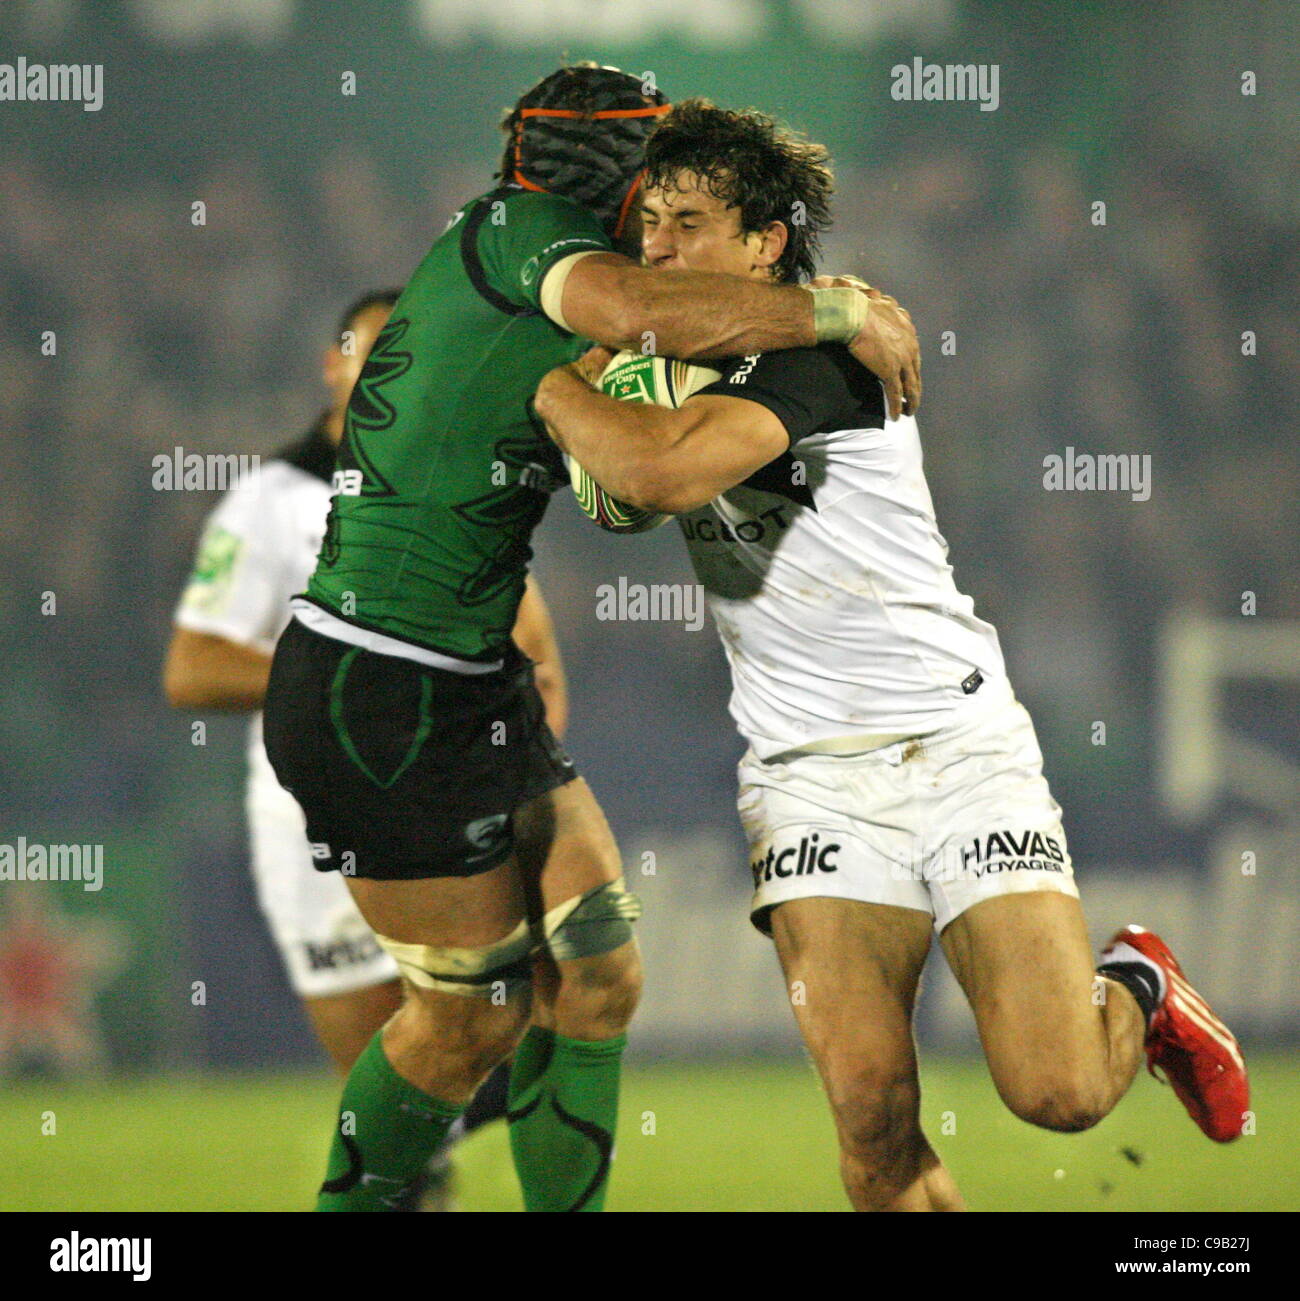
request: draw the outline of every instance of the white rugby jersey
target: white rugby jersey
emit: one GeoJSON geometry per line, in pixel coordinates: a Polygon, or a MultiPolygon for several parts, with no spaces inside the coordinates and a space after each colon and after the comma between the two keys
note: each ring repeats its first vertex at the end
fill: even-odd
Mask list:
{"type": "MultiPolygon", "coordinates": [[[[266,460],[222,497],[207,519],[197,551],[196,562],[173,618],[184,629],[210,634],[271,654],[290,617],[290,599],[305,589],[322,542],[330,501],[335,449],[323,431],[323,416],[303,439],[266,460]]],[[[269,783],[279,791],[262,743],[262,717],[260,711],[251,718],[248,741],[249,779],[269,783]]]]}
{"type": "Polygon", "coordinates": [[[733,682],[731,713],[759,759],[802,748],[851,749],[856,739],[925,734],[954,721],[967,704],[1010,694],[996,630],[975,616],[973,602],[956,588],[923,470],[919,432],[914,418],[887,421],[882,387],[837,344],[745,357],[723,364],[721,378],[700,392],[760,402],[779,416],[791,438],[790,450],[711,503],[679,518],[697,577],[704,588],[730,664],[733,682]]]}

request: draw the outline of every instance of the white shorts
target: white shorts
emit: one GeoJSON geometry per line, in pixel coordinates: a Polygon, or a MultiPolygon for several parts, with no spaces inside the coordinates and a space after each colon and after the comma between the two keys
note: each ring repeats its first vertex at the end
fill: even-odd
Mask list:
{"type": "Polygon", "coordinates": [[[354,903],[342,876],[337,872],[321,873],[313,869],[303,812],[292,796],[279,786],[264,756],[260,764],[253,760],[246,792],[246,809],[250,833],[253,874],[261,907],[295,993],[305,998],[335,995],[399,978],[394,959],[381,948],[354,903]]]}
{"type": "Polygon", "coordinates": [[[1041,754],[1029,713],[1012,698],[927,736],[851,756],[800,754],[785,762],[761,762],[750,750],[739,763],[739,812],[749,843],[754,889],[750,917],[760,930],[770,935],[770,910],[787,899],[830,897],[911,908],[931,914],[938,932],[973,904],[998,895],[1045,890],[1079,897],[1058,808],[1043,776],[1041,754]]]}

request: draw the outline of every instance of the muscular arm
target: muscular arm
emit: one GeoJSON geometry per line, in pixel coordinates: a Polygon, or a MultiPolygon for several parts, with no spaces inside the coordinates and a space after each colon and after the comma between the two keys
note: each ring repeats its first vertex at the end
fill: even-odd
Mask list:
{"type": "Polygon", "coordinates": [[[790,440],[783,423],[765,406],[745,399],[703,394],[689,399],[678,409],[616,400],[594,390],[570,367],[550,371],[540,386],[534,404],[560,446],[579,461],[598,483],[617,498],[644,509],[678,514],[693,510],[734,486],[787,450],[790,440]]]}
{"type": "Polygon", "coordinates": [[[550,615],[537,583],[530,574],[520,605],[513,634],[515,642],[523,652],[536,662],[535,681],[545,705],[547,723],[557,737],[562,736],[568,720],[568,700],[567,683],[550,615]]]}
{"type": "Polygon", "coordinates": [[[814,292],[799,286],[770,284],[714,273],[643,268],[616,253],[585,253],[554,266],[556,305],[547,311],[564,328],[608,346],[691,359],[712,359],[787,349],[836,340],[846,342],[855,359],[884,383],[891,417],[916,413],[921,395],[919,343],[909,315],[893,298],[850,277],[821,277],[814,285],[821,308],[814,310],[814,292]]]}
{"type": "Polygon", "coordinates": [[[699,359],[730,357],[816,343],[812,295],[802,287],[772,285],[709,272],[651,270],[640,266],[616,253],[587,255],[574,263],[564,284],[562,300],[563,319],[574,333],[617,349],[643,350],[646,334],[653,335],[653,351],[662,355],[699,359]]]}
{"type": "Polygon", "coordinates": [[[177,626],[174,630],[165,661],[163,677],[164,690],[169,703],[176,708],[249,712],[260,708],[264,699],[272,658],[263,652],[220,636],[198,632],[177,626]]]}

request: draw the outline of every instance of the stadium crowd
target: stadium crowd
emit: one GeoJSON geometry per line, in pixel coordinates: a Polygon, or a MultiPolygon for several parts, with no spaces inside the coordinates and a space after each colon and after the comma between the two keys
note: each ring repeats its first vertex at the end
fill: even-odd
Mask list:
{"type": "MultiPolygon", "coordinates": [[[[1104,227],[1090,220],[1095,194],[1071,152],[1039,144],[995,158],[946,142],[938,129],[898,167],[840,155],[838,219],[827,262],[885,286],[913,309],[925,352],[926,397],[921,417],[929,473],[961,586],[1000,630],[1020,692],[1036,719],[1055,779],[1069,796],[1076,855],[1125,854],[1123,826],[1088,806],[1151,808],[1149,728],[1156,633],[1169,610],[1192,607],[1232,615],[1249,589],[1270,618],[1300,610],[1300,578],[1287,563],[1298,487],[1284,414],[1299,385],[1296,317],[1286,296],[1298,269],[1284,233],[1239,209],[1221,176],[1193,157],[1176,164],[1161,139],[1132,140],[1114,154],[1104,227]],[[1079,452],[1150,455],[1151,497],[1045,491],[1042,458],[1072,446],[1079,452]],[[1111,727],[1106,754],[1089,751],[1088,727],[1099,718],[1111,727]],[[1254,333],[1254,355],[1243,355],[1243,331],[1254,333]]],[[[119,185],[89,176],[57,177],[20,152],[0,162],[0,472],[5,499],[0,528],[9,562],[0,573],[10,691],[5,747],[28,758],[5,774],[4,803],[31,809],[53,798],[88,811],[150,807],[168,777],[155,758],[170,720],[156,701],[157,655],[198,524],[212,497],[151,489],[151,458],[178,445],[197,452],[269,452],[305,427],[317,405],[318,358],[340,304],[360,289],[400,281],[477,179],[462,161],[397,192],[362,153],[342,145],[314,165],[307,193],[287,189],[252,150],[214,164],[196,179],[119,185]],[[50,676],[51,637],[82,649],[50,676]],[[39,613],[45,591],[58,598],[53,624],[39,613]],[[207,206],[203,226],[191,218],[195,199],[207,206]]],[[[563,642],[576,649],[607,632],[591,618],[596,596],[580,582],[563,582],[553,600],[563,642]]],[[[577,526],[562,533],[568,564],[610,542],[577,526]]],[[[655,670],[667,689],[684,672],[679,639],[655,670]]],[[[652,705],[630,704],[636,732],[658,727],[652,705]]]]}

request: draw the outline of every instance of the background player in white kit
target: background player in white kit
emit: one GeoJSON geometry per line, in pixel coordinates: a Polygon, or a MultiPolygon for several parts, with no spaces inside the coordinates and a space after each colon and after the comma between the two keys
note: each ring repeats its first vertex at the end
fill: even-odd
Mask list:
{"type": "MultiPolygon", "coordinates": [[[[322,370],[331,402],[303,439],[262,463],[254,473],[224,496],[206,522],[192,575],[177,608],[163,676],[167,699],[179,709],[254,711],[249,727],[246,799],[253,871],[260,903],[288,975],[323,1046],[343,1075],[402,1000],[395,960],[378,945],[353,902],[342,875],[314,871],[301,808],[275,779],[263,747],[260,710],[275,644],[289,617],[289,600],[304,589],[318,553],[328,511],[335,454],[351,389],[400,291],[369,292],[350,305],[340,321],[338,340],[326,351],[322,370]]],[[[562,735],[567,712],[566,686],[549,614],[531,578],[513,634],[522,651],[538,663],[537,680],[551,730],[562,735]]],[[[492,1094],[505,1106],[502,1080],[482,1089],[483,1102],[471,1116],[490,1112],[492,1094]]]]}
{"type": "MultiPolygon", "coordinates": [[[[1030,1123],[1067,1132],[1097,1124],[1129,1089],[1145,1048],[1207,1136],[1223,1142],[1242,1132],[1249,1096],[1237,1042],[1186,982],[1164,943],[1140,927],[1118,934],[1095,972],[1058,808],[1048,789],[1031,720],[1010,689],[996,633],[956,588],[927,487],[915,420],[887,420],[881,387],[832,344],[723,362],[721,377],[674,408],[615,401],[591,387],[610,358],[603,349],[547,375],[535,403],[561,445],[614,497],[646,510],[677,514],[732,666],[732,713],[751,747],[740,766],[740,811],[751,845],[754,924],[775,938],[802,1032],[821,1074],[838,1128],[844,1184],[856,1209],[960,1210],[961,1195],[922,1133],[911,1011],[934,929],[973,1009],[992,1076],[1007,1107],[1030,1123]]],[[[823,149],[778,131],[770,119],[688,100],[667,116],[647,145],[642,256],[651,266],[791,281],[812,274],[819,232],[829,223],[830,172],[823,149]]],[[[686,366],[672,383],[692,389],[686,366]]]]}

